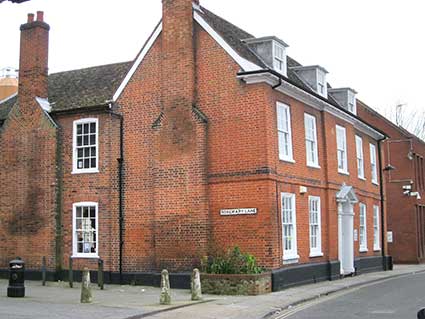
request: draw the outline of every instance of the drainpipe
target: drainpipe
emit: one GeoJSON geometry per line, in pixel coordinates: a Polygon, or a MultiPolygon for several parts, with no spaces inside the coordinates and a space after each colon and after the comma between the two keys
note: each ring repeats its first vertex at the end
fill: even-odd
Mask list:
{"type": "MultiPolygon", "coordinates": [[[[385,213],[384,202],[384,188],[383,173],[384,173],[382,160],[381,149],[381,143],[387,139],[386,136],[385,138],[378,140],[378,157],[379,163],[380,191],[381,203],[380,207],[381,213],[381,219],[380,217],[381,223],[381,253],[384,260],[386,256],[384,248],[385,236],[384,222],[385,216],[384,211],[385,213]]],[[[385,270],[388,270],[387,265],[385,265],[385,270]]]]}
{"type": "Polygon", "coordinates": [[[123,272],[122,268],[123,260],[123,252],[124,240],[123,236],[124,224],[124,208],[123,199],[124,196],[123,178],[124,150],[123,147],[123,125],[124,119],[122,115],[109,110],[110,114],[117,117],[120,121],[120,155],[117,159],[118,163],[118,175],[119,209],[119,280],[121,285],[123,282],[123,272]]]}

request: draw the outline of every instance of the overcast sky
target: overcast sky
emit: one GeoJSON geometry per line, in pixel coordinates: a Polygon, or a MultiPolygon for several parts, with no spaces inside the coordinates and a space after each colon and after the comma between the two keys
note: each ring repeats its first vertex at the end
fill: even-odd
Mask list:
{"type": "MultiPolygon", "coordinates": [[[[287,53],[304,65],[320,64],[329,71],[328,80],[333,87],[351,87],[359,92],[358,97],[371,106],[381,109],[392,106],[400,102],[407,103],[409,109],[425,109],[423,95],[425,84],[425,45],[424,37],[425,25],[425,0],[272,0],[200,0],[203,6],[256,36],[276,35],[290,45],[287,53]]],[[[40,10],[45,11],[45,21],[50,24],[50,73],[60,71],[131,60],[135,57],[161,16],[161,0],[32,0],[22,4],[14,4],[7,2],[0,3],[0,69],[7,66],[18,67],[19,42],[19,26],[26,21],[26,14],[40,10]]]]}

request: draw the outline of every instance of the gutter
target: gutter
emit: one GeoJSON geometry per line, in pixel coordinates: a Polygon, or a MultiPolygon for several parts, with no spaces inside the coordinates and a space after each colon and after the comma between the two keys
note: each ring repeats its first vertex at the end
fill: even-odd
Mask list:
{"type": "Polygon", "coordinates": [[[123,266],[122,268],[123,260],[123,254],[124,240],[123,236],[124,230],[124,207],[123,200],[124,196],[123,177],[124,152],[123,145],[123,137],[124,133],[123,128],[124,119],[122,115],[114,112],[109,109],[108,113],[112,115],[117,117],[120,121],[120,155],[117,159],[118,163],[118,182],[119,204],[119,216],[118,220],[119,224],[119,276],[120,284],[124,283],[123,282],[123,266]]]}
{"type": "Polygon", "coordinates": [[[101,104],[99,105],[88,106],[84,107],[71,109],[61,110],[53,110],[49,113],[55,115],[70,114],[79,114],[83,112],[92,112],[105,111],[109,111],[109,104],[101,104]]]}
{"type": "Polygon", "coordinates": [[[275,89],[282,85],[282,81],[284,81],[304,92],[309,94],[314,97],[343,112],[348,115],[352,118],[357,120],[365,124],[377,132],[385,137],[389,136],[386,133],[365,121],[356,115],[352,113],[335,103],[312,91],[307,90],[283,75],[271,69],[261,69],[263,70],[245,71],[236,73],[238,77],[248,75],[266,74],[267,73],[273,75],[279,79],[279,83],[271,88],[275,89]]]}

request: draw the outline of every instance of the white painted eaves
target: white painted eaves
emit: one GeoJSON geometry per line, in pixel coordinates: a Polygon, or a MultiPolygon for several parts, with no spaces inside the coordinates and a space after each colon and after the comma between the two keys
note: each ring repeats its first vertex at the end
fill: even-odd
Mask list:
{"type": "Polygon", "coordinates": [[[194,11],[194,18],[197,23],[220,45],[233,59],[243,70],[248,72],[260,70],[264,69],[255,64],[240,56],[221,36],[207,23],[197,11],[194,11]]]}
{"type": "Polygon", "coordinates": [[[113,96],[113,100],[115,103],[120,96],[130,80],[149,51],[160,34],[162,30],[162,22],[158,24],[158,25],[138,56],[136,60],[127,74],[123,81],[120,85],[116,92],[113,96]]]}

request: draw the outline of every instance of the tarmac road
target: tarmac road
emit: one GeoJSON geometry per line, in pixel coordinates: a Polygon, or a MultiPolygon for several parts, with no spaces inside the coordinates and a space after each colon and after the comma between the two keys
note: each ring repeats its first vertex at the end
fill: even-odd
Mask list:
{"type": "Polygon", "coordinates": [[[354,289],[340,293],[308,303],[291,308],[275,317],[274,319],[355,319],[361,318],[374,319],[388,319],[392,318],[403,319],[416,318],[418,310],[425,307],[425,273],[418,273],[396,278],[354,289]]]}

